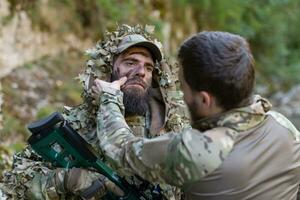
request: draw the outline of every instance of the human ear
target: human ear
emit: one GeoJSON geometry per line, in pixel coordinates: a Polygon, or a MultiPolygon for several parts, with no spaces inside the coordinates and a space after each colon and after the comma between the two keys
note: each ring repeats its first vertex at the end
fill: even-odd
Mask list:
{"type": "Polygon", "coordinates": [[[208,92],[204,91],[197,92],[198,94],[196,96],[198,102],[201,102],[202,106],[207,107],[207,108],[211,107],[212,102],[212,98],[210,94],[208,92]]]}

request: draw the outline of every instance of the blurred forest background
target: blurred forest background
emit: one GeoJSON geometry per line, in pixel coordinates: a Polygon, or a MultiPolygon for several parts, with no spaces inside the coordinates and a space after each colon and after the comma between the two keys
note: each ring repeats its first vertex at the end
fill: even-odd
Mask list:
{"type": "Polygon", "coordinates": [[[176,58],[177,48],[182,41],[190,35],[203,30],[214,30],[227,31],[241,35],[248,39],[256,60],[257,78],[256,92],[271,99],[275,109],[279,110],[285,114],[300,127],[300,56],[300,0],[136,0],[126,1],[120,0],[0,0],[0,75],[1,83],[0,104],[3,117],[0,126],[0,150],[11,153],[20,150],[25,144],[25,140],[29,135],[25,125],[52,112],[61,110],[63,105],[74,106],[81,102],[81,86],[75,78],[82,70],[85,62],[84,51],[94,45],[104,34],[106,30],[114,30],[117,24],[125,23],[131,25],[139,24],[156,26],[155,35],[162,41],[165,51],[172,59],[176,58]]]}

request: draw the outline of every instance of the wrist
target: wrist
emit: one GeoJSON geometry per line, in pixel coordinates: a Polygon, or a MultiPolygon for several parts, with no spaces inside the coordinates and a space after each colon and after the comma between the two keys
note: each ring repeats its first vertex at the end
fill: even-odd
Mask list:
{"type": "Polygon", "coordinates": [[[109,103],[114,103],[119,105],[123,105],[123,92],[120,90],[119,90],[112,88],[105,87],[105,89],[104,87],[101,95],[100,95],[98,100],[100,105],[106,104],[109,103]]]}

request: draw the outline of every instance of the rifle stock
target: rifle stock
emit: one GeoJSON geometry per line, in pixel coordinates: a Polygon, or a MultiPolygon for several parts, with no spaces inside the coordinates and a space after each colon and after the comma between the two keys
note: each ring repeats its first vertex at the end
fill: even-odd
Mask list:
{"type": "MultiPolygon", "coordinates": [[[[31,131],[32,135],[29,137],[28,142],[35,151],[44,159],[54,164],[54,166],[66,168],[71,168],[75,167],[82,168],[93,168],[113,182],[125,192],[125,196],[118,198],[121,199],[131,199],[135,200],[142,199],[148,199],[142,193],[138,191],[124,179],[122,178],[115,172],[99,159],[96,156],[90,144],[87,143],[67,122],[60,113],[56,112],[43,119],[29,124],[27,128],[31,131]]],[[[118,199],[112,195],[109,195],[111,199],[118,199]]]]}

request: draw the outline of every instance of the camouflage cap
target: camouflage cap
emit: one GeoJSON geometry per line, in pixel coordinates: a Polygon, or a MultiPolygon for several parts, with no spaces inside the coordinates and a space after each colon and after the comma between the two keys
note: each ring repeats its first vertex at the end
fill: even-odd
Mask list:
{"type": "Polygon", "coordinates": [[[147,48],[151,53],[155,61],[160,61],[162,60],[162,54],[158,46],[149,40],[148,40],[141,35],[137,34],[132,34],[124,37],[120,43],[117,48],[117,53],[121,53],[127,49],[134,46],[139,46],[147,48]]]}

